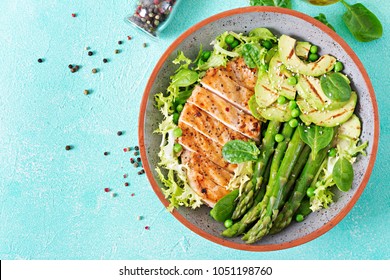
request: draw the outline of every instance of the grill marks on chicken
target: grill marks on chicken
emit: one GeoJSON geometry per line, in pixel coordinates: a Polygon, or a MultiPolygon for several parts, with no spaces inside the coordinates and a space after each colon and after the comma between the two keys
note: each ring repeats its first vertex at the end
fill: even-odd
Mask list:
{"type": "Polygon", "coordinates": [[[193,152],[199,153],[208,157],[212,161],[216,164],[226,169],[232,173],[236,167],[236,164],[231,164],[224,160],[222,153],[222,148],[223,146],[205,136],[190,126],[189,126],[183,122],[179,122],[179,126],[182,131],[182,136],[178,140],[179,142],[184,148],[193,152]]]}
{"type": "Polygon", "coordinates": [[[213,207],[217,201],[229,192],[226,187],[237,165],[228,163],[222,156],[222,146],[230,140],[259,141],[260,129],[260,122],[249,113],[248,102],[253,93],[257,77],[256,71],[247,67],[242,57],[228,62],[226,67],[209,69],[201,81],[201,85],[195,87],[181,114],[178,125],[182,130],[182,136],[177,140],[184,148],[181,157],[182,162],[188,165],[187,174],[190,185],[206,204],[213,207]]]}
{"type": "Polygon", "coordinates": [[[193,189],[209,206],[213,207],[218,200],[229,192],[225,187],[229,181],[232,175],[228,172],[219,166],[209,160],[205,157],[198,153],[195,153],[187,150],[182,153],[181,158],[183,163],[187,164],[190,171],[187,175],[190,185],[193,189]]]}
{"type": "Polygon", "coordinates": [[[251,115],[244,112],[233,105],[229,102],[219,96],[208,90],[200,86],[196,86],[192,93],[191,97],[187,101],[188,103],[193,104],[200,108],[216,119],[230,128],[238,132],[255,141],[259,141],[260,126],[260,122],[251,115]]]}

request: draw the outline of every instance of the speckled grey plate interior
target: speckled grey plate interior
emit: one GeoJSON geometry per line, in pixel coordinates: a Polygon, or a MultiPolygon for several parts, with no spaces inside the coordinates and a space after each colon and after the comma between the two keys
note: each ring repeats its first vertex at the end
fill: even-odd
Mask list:
{"type": "Polygon", "coordinates": [[[153,97],[155,93],[165,92],[169,82],[169,78],[174,72],[176,66],[171,63],[180,49],[185,55],[194,59],[197,55],[200,44],[211,49],[210,43],[216,36],[225,31],[233,31],[241,33],[245,33],[257,27],[267,27],[276,35],[286,34],[303,41],[308,41],[320,47],[320,54],[331,54],[344,63],[345,68],[344,73],[348,75],[352,82],[352,88],[358,93],[359,99],[356,111],[363,123],[361,140],[370,142],[367,152],[368,156],[359,158],[354,167],[355,175],[352,189],[347,193],[335,192],[335,201],[330,208],[310,214],[304,222],[298,223],[293,222],[290,226],[278,234],[264,237],[259,243],[251,245],[245,245],[241,238],[226,239],[220,235],[223,225],[214,221],[209,215],[209,208],[204,206],[196,210],[180,208],[177,213],[189,228],[202,236],[220,244],[240,249],[258,251],[280,249],[298,245],[311,240],[329,230],[340,220],[344,217],[359,197],[367,182],[371,171],[376,152],[377,141],[374,137],[378,132],[374,130],[378,127],[375,97],[366,73],[357,57],[342,39],[322,24],[312,21],[308,17],[297,12],[277,8],[255,7],[234,10],[209,19],[186,32],[170,47],[156,67],[143,97],[145,106],[141,111],[140,120],[144,125],[141,132],[144,146],[146,159],[144,163],[150,170],[152,176],[150,180],[152,185],[163,186],[158,180],[154,169],[159,161],[157,156],[161,139],[159,135],[153,133],[162,117],[155,107],[153,97]]]}

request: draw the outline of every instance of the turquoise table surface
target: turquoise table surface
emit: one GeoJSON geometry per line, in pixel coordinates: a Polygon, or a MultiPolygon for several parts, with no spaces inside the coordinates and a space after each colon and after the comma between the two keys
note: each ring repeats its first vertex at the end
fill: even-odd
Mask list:
{"type": "Polygon", "coordinates": [[[0,259],[277,259],[389,259],[390,253],[390,187],[390,120],[389,116],[390,104],[389,51],[390,1],[361,1],[375,13],[383,23],[384,34],[381,39],[368,43],[357,42],[350,34],[340,18],[345,8],[340,4],[317,8],[299,0],[293,0],[293,8],[312,16],[325,13],[338,32],[350,45],[364,64],[373,84],[380,111],[380,139],[377,160],[369,183],[353,209],[337,226],[317,239],[298,247],[274,252],[246,252],[223,247],[198,236],[177,221],[163,206],[153,191],[145,175],[137,175],[138,169],[129,162],[134,152],[124,152],[123,148],[137,146],[138,114],[139,106],[146,82],[158,59],[174,39],[192,25],[207,17],[223,11],[248,5],[249,0],[183,0],[172,22],[157,41],[136,32],[122,19],[132,12],[135,0],[100,1],[20,0],[0,0],[0,253],[0,259]],[[69,64],[79,65],[80,69],[74,74],[68,68],[69,64]],[[89,47],[94,54],[90,57],[84,47],[89,47]],[[72,145],[72,150],[65,150],[66,145],[72,145]],[[99,69],[95,75],[91,72],[93,68],[99,69]],[[86,89],[90,91],[89,96],[82,93],[86,89]],[[38,63],[37,58],[43,58],[43,63],[38,63]],[[109,63],[103,63],[102,58],[107,58],[109,63]],[[116,131],[124,131],[119,137],[116,131]]]}

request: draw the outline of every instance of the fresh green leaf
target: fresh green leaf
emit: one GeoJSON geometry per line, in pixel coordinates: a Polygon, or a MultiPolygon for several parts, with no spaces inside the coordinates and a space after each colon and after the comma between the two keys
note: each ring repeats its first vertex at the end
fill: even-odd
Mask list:
{"type": "Polygon", "coordinates": [[[349,100],[351,96],[352,91],[350,85],[346,79],[343,75],[337,72],[331,72],[324,75],[320,78],[320,81],[321,87],[325,95],[332,100],[338,102],[345,102],[349,100]]]}
{"type": "Polygon", "coordinates": [[[191,59],[187,58],[182,51],[179,51],[177,56],[172,62],[175,64],[180,64],[180,67],[176,70],[177,72],[181,70],[182,69],[188,69],[190,64],[192,63],[191,59]]]}
{"type": "Polygon", "coordinates": [[[172,78],[171,82],[171,86],[182,87],[186,87],[191,85],[198,81],[199,77],[198,73],[195,71],[187,69],[181,69],[180,71],[175,74],[172,78]]]}
{"type": "Polygon", "coordinates": [[[261,63],[261,57],[260,55],[261,51],[260,47],[254,44],[245,44],[242,49],[242,55],[246,64],[248,67],[253,68],[260,67],[261,63]]]}
{"type": "MultiPolygon", "coordinates": [[[[196,194],[190,186],[187,177],[186,165],[180,163],[178,158],[175,154],[173,148],[176,142],[176,139],[173,132],[177,127],[173,120],[173,115],[167,115],[167,112],[161,110],[164,116],[164,120],[159,124],[158,128],[153,132],[161,134],[162,138],[160,146],[160,150],[158,154],[160,161],[158,165],[162,167],[168,171],[166,178],[159,167],[155,168],[161,182],[165,185],[162,189],[164,195],[170,202],[168,210],[172,211],[175,208],[182,206],[190,207],[194,209],[202,205],[202,201],[199,195],[196,194]]],[[[161,107],[165,108],[166,106],[161,107]]]]}
{"type": "Polygon", "coordinates": [[[291,8],[291,1],[289,0],[250,0],[250,5],[253,6],[274,6],[286,8],[291,8]]]}
{"type": "Polygon", "coordinates": [[[298,127],[300,135],[301,138],[303,142],[310,146],[313,152],[312,154],[314,159],[319,151],[326,147],[332,140],[334,135],[334,129],[330,127],[323,127],[315,125],[313,125],[307,126],[302,124],[298,127]]]}
{"type": "Polygon", "coordinates": [[[231,163],[240,163],[248,161],[253,161],[257,159],[260,152],[255,143],[253,142],[248,142],[240,140],[231,140],[224,145],[222,149],[222,154],[225,160],[226,160],[231,163]]]}
{"type": "Polygon", "coordinates": [[[343,158],[339,158],[333,168],[332,176],[335,183],[339,190],[346,192],[350,190],[351,189],[354,175],[353,168],[351,162],[345,158],[341,157],[343,158]]]}
{"type": "Polygon", "coordinates": [[[177,97],[175,99],[175,104],[177,105],[181,104],[185,104],[185,103],[190,96],[191,96],[193,89],[189,89],[187,90],[179,91],[177,97]]]}
{"type": "Polygon", "coordinates": [[[326,14],[320,13],[319,14],[319,15],[315,17],[313,17],[323,23],[330,28],[335,31],[335,29],[328,21],[325,15],[326,14]]]}
{"type": "Polygon", "coordinates": [[[229,181],[226,187],[227,190],[231,190],[237,189],[241,190],[252,177],[253,175],[253,162],[251,161],[247,161],[245,162],[239,163],[235,169],[233,175],[229,181]]]}
{"type": "Polygon", "coordinates": [[[254,29],[249,32],[249,37],[255,37],[259,40],[257,41],[264,40],[269,40],[275,42],[277,41],[277,37],[268,29],[266,28],[260,27],[254,29]]]}
{"type": "Polygon", "coordinates": [[[215,220],[219,222],[223,222],[228,219],[230,219],[234,211],[236,203],[236,199],[239,195],[239,191],[240,190],[236,189],[234,190],[223,197],[218,201],[210,212],[210,214],[214,219],[215,220]]]}
{"type": "Polygon", "coordinates": [[[227,60],[228,60],[225,56],[221,54],[217,54],[213,53],[210,57],[207,62],[199,63],[197,69],[203,71],[213,67],[226,66],[227,60]]]}
{"type": "Polygon", "coordinates": [[[343,20],[349,30],[355,38],[359,41],[363,42],[367,42],[378,39],[382,37],[383,29],[382,25],[379,19],[368,9],[364,5],[360,3],[350,5],[343,0],[341,1],[347,9],[343,16],[343,20]]]}

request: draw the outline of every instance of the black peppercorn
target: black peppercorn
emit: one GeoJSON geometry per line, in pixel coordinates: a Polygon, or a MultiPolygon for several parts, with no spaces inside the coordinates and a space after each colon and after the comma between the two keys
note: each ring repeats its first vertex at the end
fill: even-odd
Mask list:
{"type": "Polygon", "coordinates": [[[38,60],[38,63],[42,63],[43,61],[42,57],[41,59],[40,57],[38,60]]]}
{"type": "Polygon", "coordinates": [[[93,54],[93,52],[92,51],[88,51],[88,56],[92,56],[93,54]]]}
{"type": "Polygon", "coordinates": [[[105,57],[103,60],[103,63],[107,63],[108,61],[105,57]]]}

